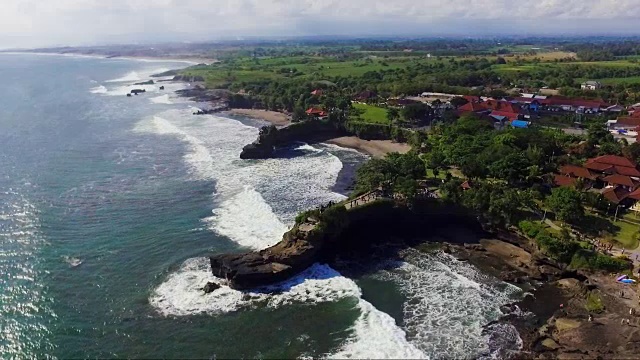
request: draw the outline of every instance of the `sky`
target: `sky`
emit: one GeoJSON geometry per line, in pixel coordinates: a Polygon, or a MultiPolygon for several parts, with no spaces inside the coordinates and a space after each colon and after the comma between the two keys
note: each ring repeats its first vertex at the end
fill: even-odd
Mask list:
{"type": "Polygon", "coordinates": [[[213,41],[223,37],[268,36],[348,35],[357,36],[380,35],[445,36],[530,35],[640,35],[640,0],[204,0],[2,0],[0,6],[0,48],[24,48],[71,45],[89,45],[186,41],[213,41]]]}

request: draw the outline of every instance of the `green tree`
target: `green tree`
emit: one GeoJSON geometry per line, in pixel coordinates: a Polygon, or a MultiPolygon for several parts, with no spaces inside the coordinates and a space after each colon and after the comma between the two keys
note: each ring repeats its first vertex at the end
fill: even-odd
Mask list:
{"type": "Polygon", "coordinates": [[[636,142],[623,148],[622,151],[623,155],[630,160],[637,163],[640,158],[640,143],[636,142]]]}
{"type": "Polygon", "coordinates": [[[454,107],[457,108],[464,105],[468,103],[468,102],[465,98],[461,97],[455,97],[450,100],[450,104],[454,107]]]}
{"type": "Polygon", "coordinates": [[[584,209],[582,196],[578,191],[572,188],[563,187],[553,189],[551,194],[547,199],[547,204],[560,220],[567,222],[574,222],[580,220],[584,215],[584,209]]]}
{"type": "Polygon", "coordinates": [[[387,120],[388,120],[390,124],[394,125],[396,120],[399,118],[399,113],[397,109],[395,108],[389,108],[387,111],[387,120]]]}

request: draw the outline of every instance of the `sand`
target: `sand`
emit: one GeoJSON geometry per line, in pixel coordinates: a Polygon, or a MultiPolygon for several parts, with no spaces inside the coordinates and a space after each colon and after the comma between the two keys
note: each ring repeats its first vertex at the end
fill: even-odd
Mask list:
{"type": "Polygon", "coordinates": [[[292,122],[289,116],[283,113],[272,111],[252,109],[233,109],[229,111],[232,114],[241,115],[262,120],[266,121],[276,126],[281,127],[287,126],[292,122]]]}
{"type": "Polygon", "coordinates": [[[326,141],[327,143],[337,145],[343,147],[354,149],[367,154],[375,158],[382,158],[387,154],[395,152],[404,154],[410,151],[411,147],[407,144],[393,142],[389,140],[365,140],[352,136],[347,137],[342,137],[336,138],[326,141]]]}

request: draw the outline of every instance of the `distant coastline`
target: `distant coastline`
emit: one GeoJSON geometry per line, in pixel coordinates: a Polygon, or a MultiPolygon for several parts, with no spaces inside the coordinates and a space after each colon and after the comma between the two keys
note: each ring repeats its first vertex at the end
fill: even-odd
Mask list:
{"type": "Polygon", "coordinates": [[[217,59],[209,58],[186,57],[174,56],[160,57],[138,56],[119,56],[95,54],[69,53],[24,51],[0,51],[0,54],[17,55],[29,55],[52,56],[77,57],[80,58],[105,59],[120,59],[147,62],[180,62],[192,65],[203,64],[201,63],[209,64],[217,62],[217,59]]]}

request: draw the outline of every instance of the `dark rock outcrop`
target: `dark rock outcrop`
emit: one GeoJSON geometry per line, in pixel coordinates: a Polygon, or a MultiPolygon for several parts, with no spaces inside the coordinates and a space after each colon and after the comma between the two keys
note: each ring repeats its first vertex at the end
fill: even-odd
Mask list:
{"type": "Polygon", "coordinates": [[[155,84],[153,80],[149,80],[147,81],[136,83],[132,84],[134,85],[151,85],[155,84]]]}
{"type": "MultiPolygon", "coordinates": [[[[214,276],[225,279],[229,282],[229,286],[236,289],[248,289],[277,283],[288,279],[318,262],[329,262],[341,254],[352,254],[375,245],[376,239],[404,239],[409,243],[416,240],[416,234],[421,233],[426,228],[432,231],[456,224],[458,228],[462,224],[478,231],[483,231],[473,218],[461,213],[459,208],[449,208],[432,199],[419,206],[415,205],[411,210],[390,200],[378,200],[380,201],[348,210],[340,204],[329,208],[322,213],[318,211],[308,214],[303,214],[294,228],[285,234],[279,243],[269,248],[256,252],[217,255],[210,257],[211,268],[214,276]]],[[[447,239],[447,241],[468,241],[459,238],[447,239]]]]}
{"type": "Polygon", "coordinates": [[[251,144],[244,146],[240,156],[241,159],[267,159],[273,157],[276,149],[273,145],[263,144],[257,141],[251,144]]]}
{"type": "Polygon", "coordinates": [[[203,82],[205,81],[203,77],[201,76],[178,75],[177,75],[172,79],[175,81],[194,82],[203,82]]]}
{"type": "Polygon", "coordinates": [[[208,294],[214,292],[214,291],[219,289],[221,286],[217,284],[212,282],[208,282],[202,289],[205,293],[206,294],[208,294]]]}
{"type": "Polygon", "coordinates": [[[240,155],[240,159],[262,159],[274,157],[277,148],[286,146],[292,143],[299,142],[321,142],[333,138],[345,135],[345,133],[337,128],[329,122],[312,120],[300,123],[296,123],[279,129],[274,126],[266,126],[260,129],[258,139],[251,144],[244,147],[240,155]]]}
{"type": "Polygon", "coordinates": [[[137,95],[140,93],[145,93],[146,91],[146,89],[133,89],[129,92],[132,94],[137,95]]]}
{"type": "Polygon", "coordinates": [[[161,86],[160,85],[159,90],[165,90],[165,86],[161,86]]]}
{"type": "Polygon", "coordinates": [[[131,97],[132,96],[131,93],[127,93],[126,95],[127,97],[131,97]]]}

